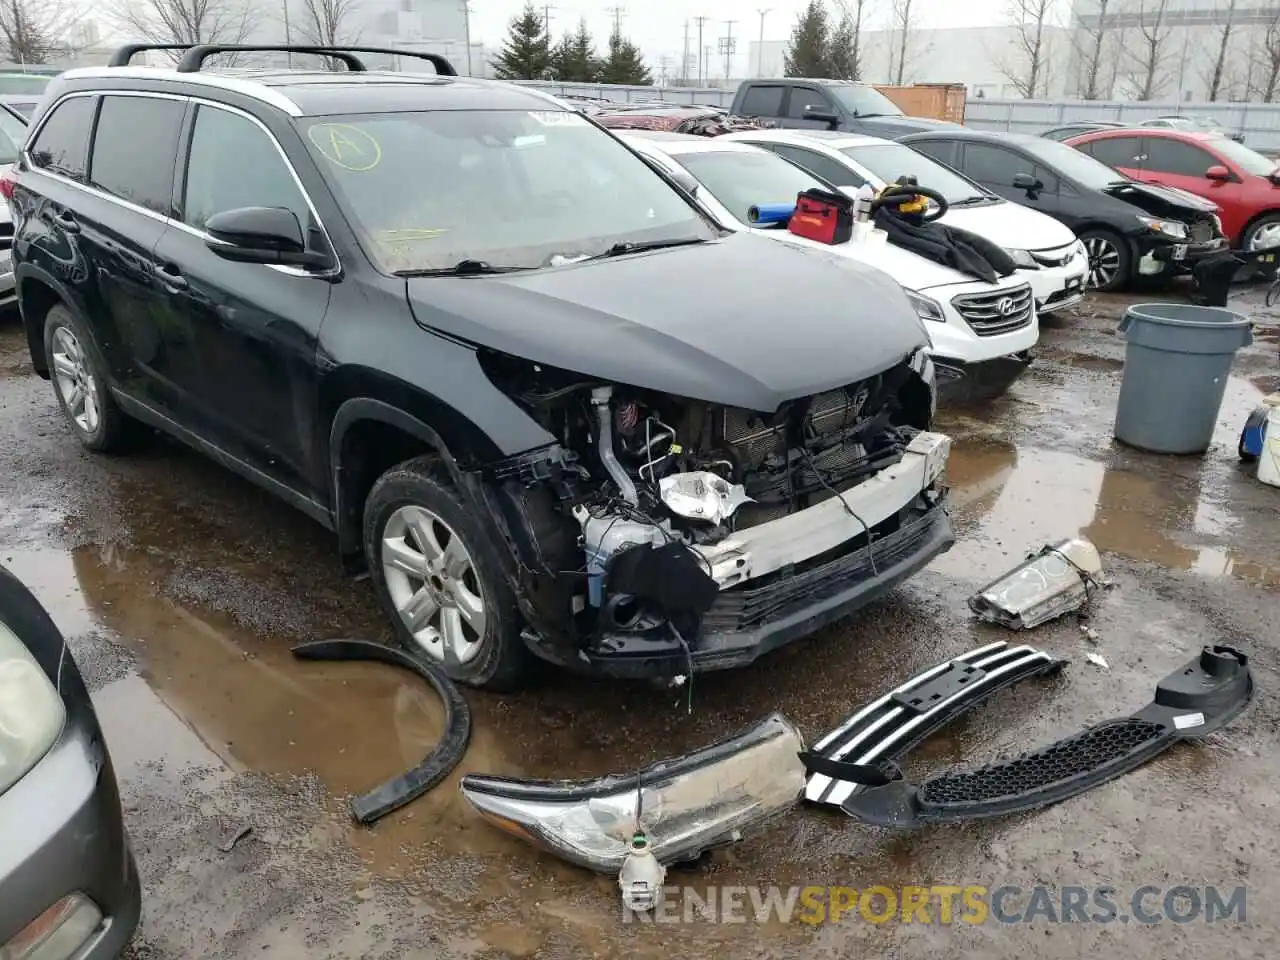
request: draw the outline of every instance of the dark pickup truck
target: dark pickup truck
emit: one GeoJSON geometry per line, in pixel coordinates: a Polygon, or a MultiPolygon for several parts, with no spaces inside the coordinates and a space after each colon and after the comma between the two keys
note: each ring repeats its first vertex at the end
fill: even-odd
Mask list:
{"type": "Polygon", "coordinates": [[[779,127],[840,130],[892,140],[910,134],[958,126],[947,121],[907,116],[887,97],[872,86],[861,82],[802,78],[746,80],[738,87],[730,112],[735,116],[759,118],[779,127]]]}

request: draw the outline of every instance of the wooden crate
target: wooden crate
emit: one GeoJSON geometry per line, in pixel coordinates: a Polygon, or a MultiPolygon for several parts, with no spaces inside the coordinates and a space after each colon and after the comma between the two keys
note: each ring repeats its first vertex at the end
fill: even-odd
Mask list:
{"type": "Polygon", "coordinates": [[[923,83],[903,86],[876,85],[876,89],[884,94],[908,116],[923,117],[962,123],[964,119],[967,91],[963,84],[923,83]]]}

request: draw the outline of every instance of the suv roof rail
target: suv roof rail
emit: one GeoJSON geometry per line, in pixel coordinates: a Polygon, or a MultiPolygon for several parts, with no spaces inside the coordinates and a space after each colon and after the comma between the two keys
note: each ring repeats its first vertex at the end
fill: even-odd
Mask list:
{"type": "MultiPolygon", "coordinates": [[[[228,52],[275,52],[309,54],[326,56],[344,63],[349,71],[366,72],[366,65],[355,53],[370,53],[398,57],[411,57],[424,60],[432,64],[439,76],[457,76],[457,71],[445,57],[436,54],[420,51],[378,47],[355,46],[301,45],[202,44],[163,47],[159,49],[186,49],[176,68],[177,72],[190,73],[199,71],[207,58],[216,54],[228,52]]],[[[156,49],[147,45],[144,49],[156,49]]],[[[144,45],[131,45],[137,48],[144,45]]]]}
{"type": "Polygon", "coordinates": [[[152,50],[188,50],[195,44],[166,44],[144,43],[132,43],[123,45],[114,52],[107,63],[107,67],[121,67],[130,65],[133,57],[139,53],[152,50]]]}

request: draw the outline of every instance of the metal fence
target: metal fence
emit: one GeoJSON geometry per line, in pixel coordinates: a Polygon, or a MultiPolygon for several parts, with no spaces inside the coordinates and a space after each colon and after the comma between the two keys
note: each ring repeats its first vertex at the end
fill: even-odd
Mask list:
{"type": "MultiPolygon", "coordinates": [[[[1107,120],[1137,124],[1144,120],[1181,113],[1212,116],[1229,131],[1243,133],[1247,145],[1268,153],[1280,153],[1280,104],[1244,103],[1198,103],[1062,100],[1034,100],[972,97],[967,100],[965,123],[976,128],[1037,134],[1047,129],[1077,120],[1107,120]]],[[[728,108],[732,103],[737,88],[693,88],[526,81],[557,96],[583,96],[619,102],[660,102],[676,104],[696,104],[728,108]]]]}

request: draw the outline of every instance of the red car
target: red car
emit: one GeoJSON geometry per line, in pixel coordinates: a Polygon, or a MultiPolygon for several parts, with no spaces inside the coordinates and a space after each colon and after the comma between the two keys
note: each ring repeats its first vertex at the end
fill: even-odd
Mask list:
{"type": "Polygon", "coordinates": [[[1223,134],[1141,128],[1095,131],[1068,139],[1067,143],[1134,179],[1179,188],[1212,201],[1220,206],[1223,231],[1236,249],[1254,250],[1280,245],[1280,171],[1274,161],[1223,134]]]}

